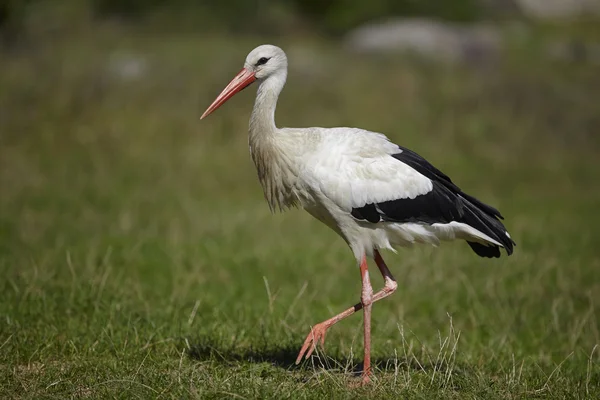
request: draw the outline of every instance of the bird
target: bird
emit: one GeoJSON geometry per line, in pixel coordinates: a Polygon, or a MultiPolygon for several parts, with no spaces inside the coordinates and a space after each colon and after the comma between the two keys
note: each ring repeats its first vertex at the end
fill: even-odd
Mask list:
{"type": "Polygon", "coordinates": [[[296,360],[296,364],[310,357],[318,345],[324,346],[326,333],[333,325],[359,311],[363,310],[364,350],[361,383],[371,382],[371,316],[373,304],[395,292],[398,284],[382,257],[381,250],[393,250],[419,243],[437,246],[441,241],[464,240],[478,256],[489,258],[501,257],[500,249],[511,255],[515,244],[501,221],[503,217],[497,209],[464,192],[446,175],[414,151],[393,143],[383,134],[357,128],[339,127],[278,128],[275,123],[275,112],[278,98],[287,80],[288,62],[285,52],[277,46],[266,44],[255,48],[247,55],[243,67],[200,117],[204,119],[236,94],[253,83],[258,82],[256,98],[249,122],[248,137],[250,151],[266,201],[272,212],[300,207],[330,228],[343,238],[355,256],[361,280],[360,302],[342,312],[312,327],[303,344],[296,360]],[[373,259],[384,279],[384,287],[375,293],[369,278],[368,259],[373,259]]]}

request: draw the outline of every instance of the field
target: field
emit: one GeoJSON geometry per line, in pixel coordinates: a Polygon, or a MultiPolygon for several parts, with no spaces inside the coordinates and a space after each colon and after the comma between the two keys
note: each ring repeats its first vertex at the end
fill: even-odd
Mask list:
{"type": "Polygon", "coordinates": [[[495,260],[480,259],[463,243],[445,244],[438,248],[419,247],[383,254],[399,282],[399,291],[373,307],[374,384],[361,388],[353,385],[362,357],[362,316],[352,317],[331,329],[323,352],[297,367],[292,364],[310,326],[359,301],[360,278],[351,253],[341,239],[302,211],[270,215],[248,154],[246,129],[255,89],[246,90],[209,118],[200,122],[197,118],[241,66],[246,53],[267,38],[210,37],[188,33],[154,34],[113,25],[55,38],[1,56],[0,75],[0,398],[299,398],[600,398],[600,258],[598,254],[600,231],[600,103],[598,66],[544,59],[537,43],[511,42],[508,56],[502,61],[476,67],[436,66],[411,58],[350,56],[333,43],[289,38],[276,43],[287,49],[292,68],[276,114],[280,126],[357,126],[386,133],[391,139],[422,154],[454,179],[466,191],[501,209],[517,246],[514,256],[495,260]]]}

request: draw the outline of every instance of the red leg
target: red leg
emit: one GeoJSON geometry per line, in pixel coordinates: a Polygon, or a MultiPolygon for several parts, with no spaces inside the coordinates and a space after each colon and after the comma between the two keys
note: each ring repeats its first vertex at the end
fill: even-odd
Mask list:
{"type": "Polygon", "coordinates": [[[331,318],[315,325],[307,336],[303,345],[299,353],[295,363],[299,364],[304,356],[306,360],[310,357],[316,348],[316,345],[320,342],[323,347],[327,330],[336,323],[358,311],[362,308],[362,304],[358,302],[358,304],[331,318]]]}
{"type": "MultiPolygon", "coordinates": [[[[365,288],[365,275],[368,280],[368,273],[366,259],[364,256],[360,266],[362,285],[361,302],[331,318],[314,326],[306,338],[297,358],[296,363],[298,365],[304,356],[307,360],[313,352],[319,342],[324,346],[326,331],[332,326],[343,319],[362,309],[367,299],[364,298],[365,288]]],[[[369,303],[369,310],[365,317],[365,334],[368,329],[368,335],[365,335],[365,361],[363,371],[363,378],[365,382],[369,382],[370,366],[370,326],[371,304],[388,296],[396,290],[397,284],[378,251],[374,250],[375,261],[385,281],[385,287],[373,295],[371,286],[369,280],[368,285],[371,295],[371,299],[369,303]]]]}
{"type": "Polygon", "coordinates": [[[395,279],[392,275],[380,254],[378,250],[374,249],[374,258],[377,265],[384,279],[384,287],[373,296],[373,302],[380,300],[390,295],[396,291],[398,285],[395,279]]]}
{"type": "MultiPolygon", "coordinates": [[[[323,347],[327,330],[336,323],[348,317],[363,308],[362,302],[356,304],[331,318],[315,325],[307,336],[300,351],[296,360],[296,364],[299,364],[303,358],[308,359],[315,350],[318,343],[320,342],[323,347]]],[[[367,263],[366,256],[363,256],[363,260],[361,262],[361,277],[364,264],[366,270],[367,263]]]]}
{"type": "Polygon", "coordinates": [[[363,306],[364,330],[364,357],[362,377],[363,383],[366,383],[370,381],[371,369],[370,365],[371,357],[370,359],[371,341],[371,312],[373,300],[373,290],[370,281],[366,259],[366,257],[364,257],[361,263],[360,268],[362,280],[362,285],[361,302],[363,306]]]}

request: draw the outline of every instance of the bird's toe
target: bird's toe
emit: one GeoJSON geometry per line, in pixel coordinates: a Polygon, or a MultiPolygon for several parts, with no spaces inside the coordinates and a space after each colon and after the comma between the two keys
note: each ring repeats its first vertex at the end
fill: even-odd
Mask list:
{"type": "Polygon", "coordinates": [[[316,325],[315,325],[307,336],[300,351],[296,360],[296,364],[299,364],[302,360],[302,358],[308,359],[316,349],[317,344],[321,344],[323,348],[325,341],[326,332],[329,327],[326,323],[321,323],[316,325]]]}

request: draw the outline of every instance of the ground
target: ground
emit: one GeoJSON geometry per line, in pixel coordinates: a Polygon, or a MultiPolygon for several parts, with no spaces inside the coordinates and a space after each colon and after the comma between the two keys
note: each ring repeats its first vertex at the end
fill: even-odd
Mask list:
{"type": "Polygon", "coordinates": [[[599,103],[593,100],[600,89],[597,67],[544,59],[533,44],[515,42],[504,61],[478,66],[434,66],[418,60],[346,55],[337,44],[292,39],[276,43],[288,50],[292,69],[276,115],[280,126],[355,126],[379,131],[428,158],[468,192],[499,208],[517,245],[514,256],[493,260],[478,258],[465,243],[445,244],[438,248],[420,247],[382,254],[399,282],[399,291],[373,307],[374,383],[366,388],[352,386],[362,358],[361,315],[351,317],[330,330],[324,351],[298,367],[292,363],[311,325],[357,302],[360,294],[360,276],[352,255],[341,238],[300,210],[270,216],[247,151],[246,128],[255,89],[247,89],[203,122],[198,117],[241,66],[247,52],[265,38],[213,38],[191,33],[154,34],[110,26],[9,50],[0,67],[0,290],[0,396],[8,398],[359,398],[600,398],[600,261],[597,250],[600,233],[599,103]]]}

